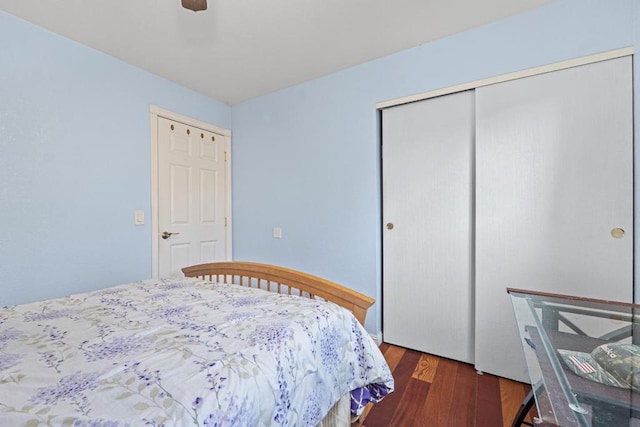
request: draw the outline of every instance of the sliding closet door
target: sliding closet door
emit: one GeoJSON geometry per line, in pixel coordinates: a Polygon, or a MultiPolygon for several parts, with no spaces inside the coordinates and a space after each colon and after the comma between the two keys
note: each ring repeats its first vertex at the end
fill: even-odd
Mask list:
{"type": "Polygon", "coordinates": [[[463,92],[451,95],[387,109],[383,111],[383,271],[383,325],[384,341],[406,347],[467,362],[473,362],[472,233],[472,167],[474,123],[473,92],[463,92]]]}
{"type": "Polygon", "coordinates": [[[632,88],[631,57],[626,57],[480,88],[476,90],[477,112],[476,168],[476,344],[475,361],[476,369],[519,380],[528,381],[512,308],[505,289],[510,287],[632,302],[632,272],[633,216],[632,88]]]}

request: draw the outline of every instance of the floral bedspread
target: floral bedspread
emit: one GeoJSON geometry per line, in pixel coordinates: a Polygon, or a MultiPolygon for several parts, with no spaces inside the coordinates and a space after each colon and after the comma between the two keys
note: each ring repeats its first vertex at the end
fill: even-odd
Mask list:
{"type": "Polygon", "coordinates": [[[0,308],[0,426],[66,425],[71,426],[227,426],[316,425],[342,395],[352,391],[352,410],[357,413],[368,400],[377,401],[393,389],[393,379],[386,362],[373,341],[350,312],[331,303],[271,293],[262,290],[190,279],[139,282],[43,302],[0,308]]]}

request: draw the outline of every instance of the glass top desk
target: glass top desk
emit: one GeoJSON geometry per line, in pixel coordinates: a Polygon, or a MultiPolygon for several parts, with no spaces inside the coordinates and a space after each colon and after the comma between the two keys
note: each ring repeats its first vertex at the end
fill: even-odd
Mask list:
{"type": "Polygon", "coordinates": [[[531,400],[535,399],[538,415],[533,423],[544,426],[640,426],[640,357],[631,357],[627,354],[617,356],[613,350],[622,347],[635,351],[640,349],[634,345],[636,337],[640,343],[640,305],[513,289],[507,289],[512,302],[532,386],[531,400]],[[612,366],[615,382],[622,372],[625,376],[616,386],[610,385],[612,366]],[[609,376],[609,384],[600,374],[609,376]]]}

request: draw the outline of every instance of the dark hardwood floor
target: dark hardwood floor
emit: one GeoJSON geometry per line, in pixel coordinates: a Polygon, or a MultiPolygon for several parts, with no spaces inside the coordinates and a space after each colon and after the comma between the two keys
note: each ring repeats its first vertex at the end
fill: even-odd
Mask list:
{"type": "Polygon", "coordinates": [[[445,427],[449,426],[502,427],[510,427],[515,416],[524,398],[530,389],[529,385],[487,374],[478,374],[472,365],[467,364],[383,343],[380,347],[393,373],[395,381],[395,391],[371,409],[361,422],[365,427],[412,426],[445,427]]]}

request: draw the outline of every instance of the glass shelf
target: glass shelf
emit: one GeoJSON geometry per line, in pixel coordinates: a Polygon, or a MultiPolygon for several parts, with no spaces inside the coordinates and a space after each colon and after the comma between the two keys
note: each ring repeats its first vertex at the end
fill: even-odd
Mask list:
{"type": "Polygon", "coordinates": [[[538,413],[538,424],[554,426],[640,426],[640,347],[635,346],[640,335],[640,305],[515,289],[508,289],[517,322],[538,413]]]}

